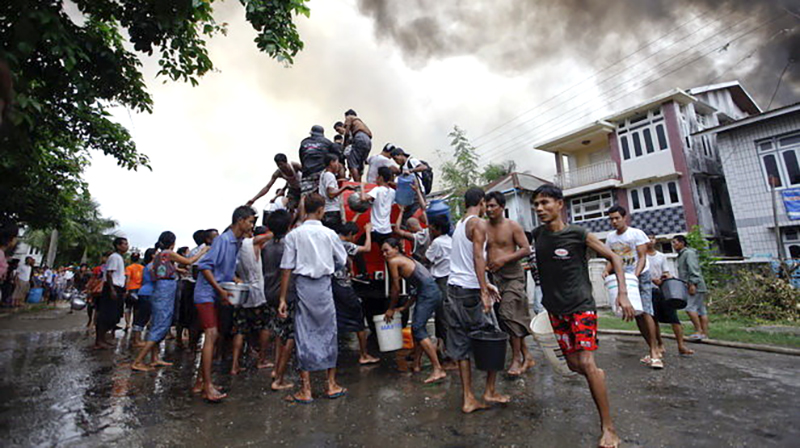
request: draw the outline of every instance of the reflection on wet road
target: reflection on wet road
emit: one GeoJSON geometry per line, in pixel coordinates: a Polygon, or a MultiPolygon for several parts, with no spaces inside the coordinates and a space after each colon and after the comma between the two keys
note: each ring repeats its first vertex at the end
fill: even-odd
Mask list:
{"type": "MultiPolygon", "coordinates": [[[[133,356],[122,338],[115,352],[92,352],[88,336],[80,328],[83,317],[58,315],[58,323],[33,321],[15,327],[4,317],[0,334],[0,433],[3,446],[97,446],[115,444],[130,446],[192,445],[197,446],[494,446],[591,447],[599,434],[597,417],[588,391],[582,379],[555,377],[537,348],[533,350],[539,364],[522,379],[501,378],[499,388],[513,396],[512,404],[472,415],[460,414],[460,385],[455,371],[440,385],[423,385],[424,374],[396,373],[394,357],[386,354],[381,365],[360,368],[350,340],[340,356],[340,382],[351,390],[346,398],[331,401],[320,398],[322,375],[313,375],[317,400],[309,406],[282,402],[283,395],[269,391],[269,371],[250,369],[234,379],[224,373],[228,364],[217,366],[217,377],[231,396],[223,404],[209,405],[190,393],[196,359],[189,351],[177,351],[169,340],[165,355],[176,366],[150,373],[132,373],[125,364],[133,356]]],[[[789,423],[800,421],[800,358],[787,356],[696,345],[696,357],[678,357],[672,344],[663,372],[648,370],[637,361],[644,352],[643,342],[630,338],[602,338],[597,363],[607,372],[615,423],[627,446],[798,446],[800,427],[789,423]]],[[[476,392],[482,392],[483,374],[476,374],[476,392]]]]}

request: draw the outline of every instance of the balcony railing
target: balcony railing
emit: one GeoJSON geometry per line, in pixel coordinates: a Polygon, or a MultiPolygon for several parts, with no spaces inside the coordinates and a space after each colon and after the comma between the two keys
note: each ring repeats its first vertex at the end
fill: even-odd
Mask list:
{"type": "Polygon", "coordinates": [[[612,160],[609,160],[589,165],[561,173],[556,174],[555,179],[555,184],[563,189],[568,189],[575,188],[611,179],[619,179],[620,177],[616,163],[612,160]]]}

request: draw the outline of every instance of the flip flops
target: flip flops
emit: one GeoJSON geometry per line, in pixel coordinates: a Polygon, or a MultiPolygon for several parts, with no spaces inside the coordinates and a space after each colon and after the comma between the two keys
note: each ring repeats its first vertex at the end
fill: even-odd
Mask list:
{"type": "Polygon", "coordinates": [[[285,396],[285,401],[289,402],[290,403],[297,403],[306,405],[314,402],[314,399],[303,399],[299,398],[294,395],[290,395],[286,397],[285,396]]]}
{"type": "Polygon", "coordinates": [[[333,400],[344,396],[347,394],[348,390],[344,387],[341,391],[331,394],[326,394],[326,398],[333,400]]]}

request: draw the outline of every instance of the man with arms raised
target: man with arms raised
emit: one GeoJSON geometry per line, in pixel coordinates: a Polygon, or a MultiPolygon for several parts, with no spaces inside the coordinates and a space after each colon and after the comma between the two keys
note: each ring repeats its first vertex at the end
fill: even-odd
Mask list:
{"type": "MultiPolygon", "coordinates": [[[[472,343],[469,333],[474,330],[483,329],[490,329],[494,327],[487,315],[492,311],[492,302],[497,296],[497,289],[491,289],[486,279],[486,262],[484,256],[487,224],[482,218],[485,211],[484,193],[480,188],[472,187],[465,194],[466,215],[458,223],[452,238],[452,244],[447,298],[444,307],[445,320],[447,326],[446,353],[458,362],[463,397],[462,412],[469,413],[488,407],[484,402],[477,400],[472,391],[471,364],[472,343]]],[[[488,371],[483,401],[491,403],[506,403],[510,400],[509,396],[498,394],[495,390],[497,371],[488,371]]]]}
{"type": "Polygon", "coordinates": [[[592,234],[578,226],[565,224],[561,217],[564,204],[562,191],[553,185],[542,185],[534,193],[534,206],[538,219],[543,225],[535,229],[533,234],[543,289],[543,304],[548,313],[557,340],[571,370],[585,377],[600,416],[602,434],[597,446],[604,447],[617,447],[620,442],[612,422],[604,372],[596,366],[592,352],[597,349],[597,314],[589,275],[587,249],[592,249],[600,256],[610,261],[619,283],[617,303],[627,321],[633,319],[634,311],[627,298],[624,276],[624,270],[621,259],[592,234]]]}
{"type": "Polygon", "coordinates": [[[299,204],[301,193],[300,183],[302,174],[302,168],[299,162],[288,162],[286,154],[278,153],[274,159],[278,168],[273,174],[267,185],[259,191],[260,192],[246,203],[247,206],[252,206],[258,199],[267,194],[278,179],[282,179],[286,181],[286,194],[288,201],[286,205],[289,210],[295,210],[299,204]]]}
{"type": "Polygon", "coordinates": [[[493,283],[498,288],[500,295],[500,302],[497,309],[500,326],[509,335],[512,349],[512,361],[507,374],[514,376],[520,375],[536,364],[525,343],[524,338],[529,335],[530,315],[525,282],[525,272],[519,261],[530,254],[530,246],[520,224],[504,216],[506,200],[502,193],[495,191],[486,195],[486,211],[489,218],[487,229],[487,269],[490,271],[493,283]]]}

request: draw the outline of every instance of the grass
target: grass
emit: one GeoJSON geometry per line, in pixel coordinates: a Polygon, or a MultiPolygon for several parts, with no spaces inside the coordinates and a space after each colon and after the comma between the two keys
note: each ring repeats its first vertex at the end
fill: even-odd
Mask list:
{"type": "Polygon", "coordinates": [[[6,308],[2,310],[8,315],[13,314],[26,314],[39,312],[43,311],[56,309],[56,306],[45,303],[38,303],[36,304],[26,304],[19,308],[6,308]]]}
{"type": "MultiPolygon", "coordinates": [[[[776,334],[752,331],[746,331],[745,328],[763,325],[783,325],[796,327],[800,326],[797,322],[767,322],[754,319],[736,318],[719,315],[710,315],[710,338],[727,341],[771,345],[794,348],[800,348],[800,336],[789,334],[776,334]]],[[[638,329],[635,322],[625,322],[609,312],[601,312],[598,323],[599,329],[612,329],[637,331],[638,329]]],[[[685,335],[693,333],[693,327],[685,313],[681,312],[680,316],[684,323],[685,335]]],[[[671,327],[666,324],[661,324],[662,333],[671,334],[671,327]]]]}

